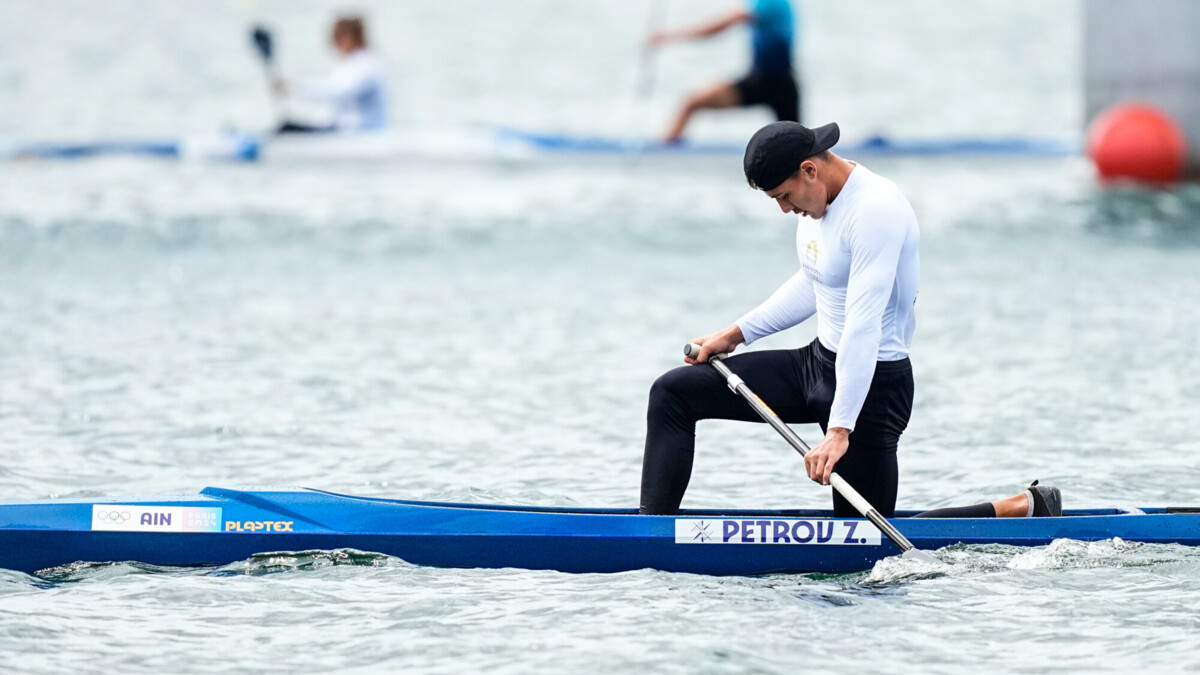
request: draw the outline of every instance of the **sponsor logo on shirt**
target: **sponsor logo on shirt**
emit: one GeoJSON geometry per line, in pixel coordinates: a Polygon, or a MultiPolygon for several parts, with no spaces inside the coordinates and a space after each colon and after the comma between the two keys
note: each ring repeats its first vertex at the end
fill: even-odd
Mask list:
{"type": "Polygon", "coordinates": [[[804,255],[800,261],[802,268],[809,279],[817,283],[822,283],[823,277],[820,270],[817,265],[819,254],[819,246],[817,240],[811,239],[806,245],[804,255]]]}
{"type": "Polygon", "coordinates": [[[819,251],[818,243],[814,238],[808,242],[805,251],[805,257],[814,266],[817,264],[819,251]]]}
{"type": "Polygon", "coordinates": [[[881,544],[881,532],[867,520],[796,519],[682,519],[675,519],[675,544],[782,544],[805,545],[860,545],[877,546],[881,544]]]}
{"type": "Polygon", "coordinates": [[[91,529],[102,531],[171,532],[219,532],[222,519],[222,509],[218,507],[179,507],[108,504],[93,504],[91,529]]]}

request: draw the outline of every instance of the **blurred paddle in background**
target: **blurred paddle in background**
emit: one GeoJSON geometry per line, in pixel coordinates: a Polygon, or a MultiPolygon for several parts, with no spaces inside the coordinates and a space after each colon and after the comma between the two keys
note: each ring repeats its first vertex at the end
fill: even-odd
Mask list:
{"type": "Polygon", "coordinates": [[[281,88],[282,80],[274,60],[274,43],[272,34],[267,28],[260,24],[253,27],[251,34],[251,42],[263,65],[274,110],[276,119],[280,120],[284,119],[284,101],[281,88]]]}

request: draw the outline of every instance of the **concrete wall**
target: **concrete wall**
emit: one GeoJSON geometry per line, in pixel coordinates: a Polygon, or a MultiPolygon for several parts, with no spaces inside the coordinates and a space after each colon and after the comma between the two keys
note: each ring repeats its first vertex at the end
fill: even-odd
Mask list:
{"type": "Polygon", "coordinates": [[[1099,112],[1119,101],[1140,100],[1156,104],[1173,115],[1188,136],[1190,165],[1200,167],[1200,0],[1083,0],[1084,26],[1083,32],[1086,120],[1089,124],[1099,112]]]}

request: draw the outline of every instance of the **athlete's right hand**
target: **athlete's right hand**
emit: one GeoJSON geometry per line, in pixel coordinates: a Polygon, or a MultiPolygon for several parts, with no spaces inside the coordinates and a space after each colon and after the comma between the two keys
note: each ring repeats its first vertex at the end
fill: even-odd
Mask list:
{"type": "Polygon", "coordinates": [[[741,331],[738,325],[734,324],[727,328],[701,337],[693,338],[691,342],[701,346],[700,353],[694,357],[684,356],[685,362],[692,364],[703,363],[707,362],[710,356],[718,354],[729,353],[745,341],[741,331]]]}

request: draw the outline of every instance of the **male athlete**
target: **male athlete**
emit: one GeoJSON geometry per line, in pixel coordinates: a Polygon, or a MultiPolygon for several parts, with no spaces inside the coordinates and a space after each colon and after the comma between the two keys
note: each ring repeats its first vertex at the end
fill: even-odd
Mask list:
{"type": "Polygon", "coordinates": [[[279,128],[280,133],[328,132],[337,131],[380,131],[386,126],[386,97],[382,68],[378,59],[368,47],[364,21],[359,17],[347,17],[336,19],[331,32],[331,42],[341,58],[332,72],[327,77],[299,79],[295,82],[279,79],[274,82],[275,90],[299,99],[324,104],[330,108],[331,116],[324,124],[309,124],[286,120],[279,128]]]}
{"type": "MultiPolygon", "coordinates": [[[[744,171],[749,184],[774,199],[783,212],[800,215],[796,238],[801,269],[768,299],[727,328],[690,341],[703,347],[690,364],[703,364],[711,357],[817,317],[817,339],[801,349],[752,352],[728,358],[727,365],[787,423],[818,423],[826,435],[804,459],[808,478],[826,486],[834,469],[885,517],[894,514],[898,477],[896,449],[911,416],[914,388],[909,352],[914,332],[919,270],[919,232],[914,211],[895,183],[829,151],[840,138],[836,123],[810,129],[796,122],[775,122],[754,133],[744,154],[744,171]]],[[[677,368],[662,375],[651,387],[640,502],[642,514],[677,513],[689,480],[695,444],[695,423],[702,419],[761,420],[712,367],[694,365],[677,368]]],[[[1054,487],[1037,487],[1035,482],[1027,491],[1005,500],[928,512],[926,517],[994,517],[1060,515],[1062,498],[1054,487]]],[[[859,515],[853,506],[834,490],[834,513],[841,518],[859,515]]]]}
{"type": "Polygon", "coordinates": [[[800,121],[800,95],[792,65],[792,57],[796,18],[790,0],[750,0],[746,7],[736,9],[702,25],[690,28],[655,32],[649,37],[649,44],[654,47],[668,43],[709,37],[739,24],[749,24],[751,29],[752,61],[750,72],[737,82],[723,82],[691,95],[677,115],[665,140],[670,143],[680,140],[691,116],[698,110],[759,105],[769,105],[778,120],[800,121]]]}

